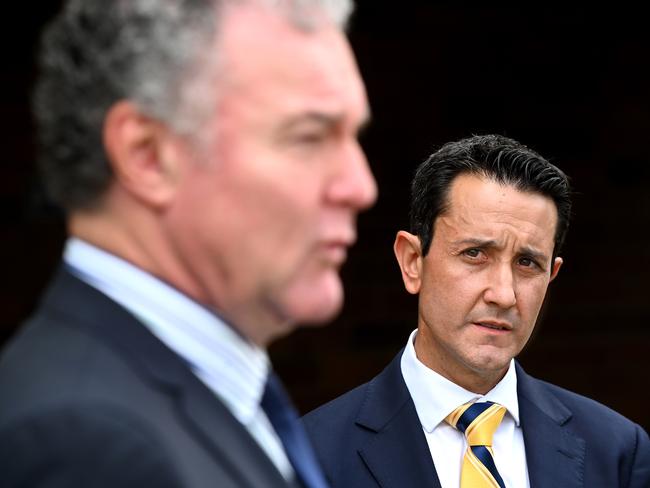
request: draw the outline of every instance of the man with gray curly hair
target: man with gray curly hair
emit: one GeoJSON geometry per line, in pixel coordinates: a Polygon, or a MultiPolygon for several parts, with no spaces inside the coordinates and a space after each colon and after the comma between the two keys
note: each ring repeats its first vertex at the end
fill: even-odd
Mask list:
{"type": "Polygon", "coordinates": [[[326,487],[326,482],[277,377],[272,372],[265,346],[300,324],[321,324],[339,312],[344,294],[338,271],[356,237],[355,215],[375,202],[376,187],[356,135],[369,116],[365,90],[343,29],[353,6],[346,0],[100,0],[69,0],[44,34],[34,104],[42,156],[40,162],[46,188],[67,213],[68,236],[63,261],[37,311],[0,354],[0,485],[4,487],[144,487],[326,487]]]}

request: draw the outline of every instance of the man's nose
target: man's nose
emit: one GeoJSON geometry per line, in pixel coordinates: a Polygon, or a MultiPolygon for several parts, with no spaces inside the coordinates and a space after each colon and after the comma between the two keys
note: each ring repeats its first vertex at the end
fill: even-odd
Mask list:
{"type": "Polygon", "coordinates": [[[493,268],[488,277],[488,282],[484,294],[484,299],[487,303],[495,305],[502,309],[508,309],[514,306],[517,301],[515,287],[515,281],[512,268],[509,263],[498,263],[493,268]]]}
{"type": "Polygon", "coordinates": [[[333,179],[328,190],[328,197],[330,201],[339,205],[344,205],[359,210],[367,209],[375,203],[377,196],[377,186],[368,164],[366,157],[356,139],[343,147],[339,156],[343,159],[337,164],[339,170],[333,179]]]}

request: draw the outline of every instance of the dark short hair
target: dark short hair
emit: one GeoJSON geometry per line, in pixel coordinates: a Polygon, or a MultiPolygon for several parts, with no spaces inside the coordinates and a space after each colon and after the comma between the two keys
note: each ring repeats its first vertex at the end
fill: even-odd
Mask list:
{"type": "Polygon", "coordinates": [[[558,218],[554,241],[553,257],[557,256],[563,244],[568,229],[571,210],[571,191],[568,178],[561,170],[534,151],[514,140],[500,135],[480,135],[445,144],[418,167],[411,188],[411,208],[410,212],[411,232],[420,238],[423,256],[428,253],[433,237],[434,224],[438,216],[445,212],[449,204],[448,197],[451,185],[455,178],[462,174],[468,174],[480,176],[502,184],[512,186],[521,191],[541,194],[551,199],[556,206],[558,218]]]}

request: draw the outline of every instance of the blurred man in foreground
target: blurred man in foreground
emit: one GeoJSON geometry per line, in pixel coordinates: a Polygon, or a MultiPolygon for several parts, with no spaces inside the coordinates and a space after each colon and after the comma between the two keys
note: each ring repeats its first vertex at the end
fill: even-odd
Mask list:
{"type": "Polygon", "coordinates": [[[498,136],[478,136],[445,145],[419,167],[412,185],[411,232],[399,231],[393,246],[407,292],[419,295],[418,322],[406,345],[389,366],[373,380],[305,416],[305,425],[333,487],[525,488],[650,487],[650,443],[644,430],[601,404],[528,376],[514,359],[531,336],[550,281],[557,277],[563,259],[558,256],[568,228],[571,206],[569,184],[565,174],[536,153],[513,140],[498,136]]]}
{"type": "Polygon", "coordinates": [[[326,486],[310,447],[271,369],[264,347],[300,323],[323,323],[339,311],[343,294],[338,272],[355,237],[355,215],[373,203],[377,191],[356,135],[369,116],[364,88],[342,29],[351,10],[350,1],[166,0],[70,0],[44,35],[35,105],[43,156],[43,171],[50,193],[68,212],[69,235],[62,264],[35,314],[0,356],[0,485],[40,487],[87,486],[251,487],[326,486]]]}

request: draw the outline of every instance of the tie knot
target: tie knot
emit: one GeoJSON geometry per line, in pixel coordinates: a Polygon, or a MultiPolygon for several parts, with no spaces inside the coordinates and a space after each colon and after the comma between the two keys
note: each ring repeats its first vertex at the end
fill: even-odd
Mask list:
{"type": "Polygon", "coordinates": [[[498,404],[491,402],[478,402],[476,403],[468,403],[461,405],[445,418],[445,421],[465,435],[470,446],[492,446],[492,440],[494,433],[500,424],[506,412],[506,408],[498,404]]]}

